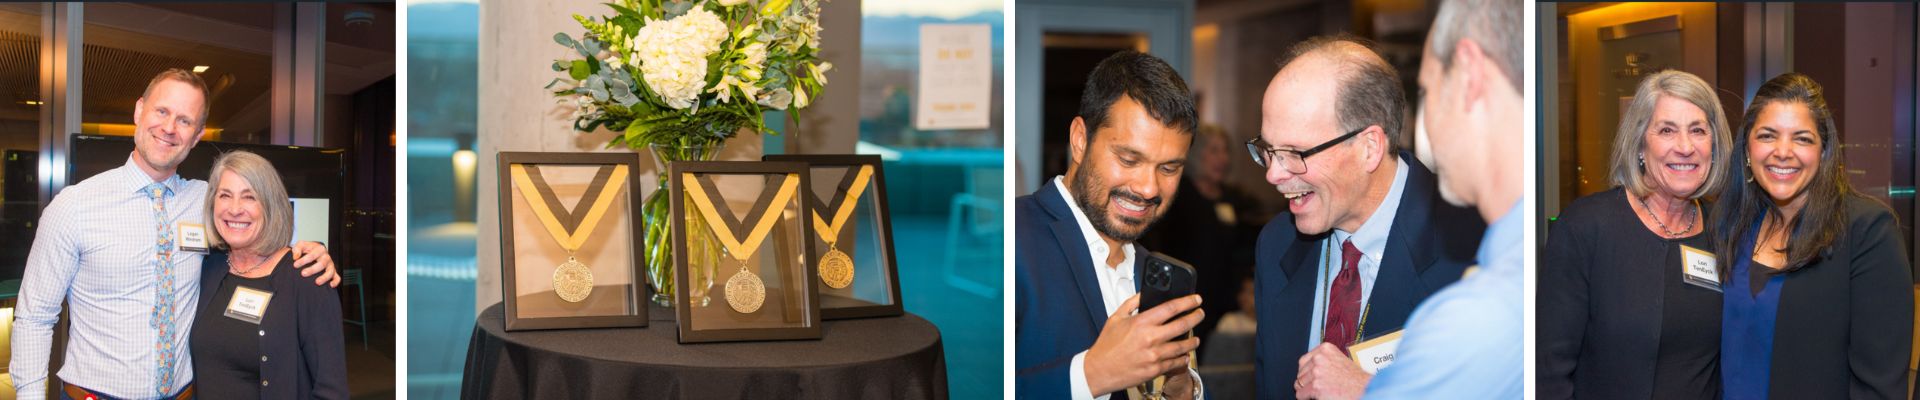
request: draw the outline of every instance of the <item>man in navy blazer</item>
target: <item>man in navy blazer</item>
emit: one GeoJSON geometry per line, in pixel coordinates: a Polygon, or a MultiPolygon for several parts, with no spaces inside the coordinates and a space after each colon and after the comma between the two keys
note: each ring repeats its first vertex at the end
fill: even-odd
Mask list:
{"type": "Polygon", "coordinates": [[[1133,243],[1154,221],[1164,215],[1166,202],[1174,196],[1197,121],[1190,92],[1175,70],[1159,58],[1125,50],[1101,62],[1089,76],[1078,115],[1071,125],[1069,170],[1034,193],[1016,199],[1016,397],[1039,399],[1098,399],[1127,397],[1127,391],[1164,376],[1159,392],[1177,400],[1202,397],[1197,373],[1189,368],[1190,353],[1198,346],[1198,338],[1174,339],[1196,326],[1204,316],[1198,295],[1179,298],[1137,313],[1139,286],[1135,276],[1148,252],[1133,243]]]}
{"type": "Polygon", "coordinates": [[[1256,371],[1260,399],[1358,398],[1370,378],[1348,354],[1351,345],[1399,330],[1420,301],[1463,276],[1486,224],[1471,210],[1445,205],[1432,172],[1410,154],[1398,150],[1407,103],[1397,72],[1359,39],[1322,36],[1295,46],[1264,94],[1261,136],[1247,144],[1257,163],[1266,169],[1266,179],[1288,199],[1289,210],[1270,221],[1259,235],[1255,266],[1257,306],[1256,371]]]}

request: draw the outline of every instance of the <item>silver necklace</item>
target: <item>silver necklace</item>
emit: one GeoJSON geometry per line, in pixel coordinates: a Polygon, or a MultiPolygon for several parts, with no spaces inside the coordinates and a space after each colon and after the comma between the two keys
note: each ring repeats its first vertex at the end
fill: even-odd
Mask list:
{"type": "Polygon", "coordinates": [[[243,268],[241,263],[237,260],[230,256],[229,258],[231,266],[230,271],[238,275],[251,278],[251,275],[258,271],[269,257],[265,256],[260,257],[256,260],[252,260],[251,265],[243,268]]]}
{"type": "Polygon", "coordinates": [[[1693,200],[1694,207],[1690,209],[1691,213],[1683,218],[1687,219],[1687,224],[1683,230],[1676,232],[1670,230],[1659,218],[1656,212],[1649,206],[1644,198],[1637,198],[1650,217],[1663,232],[1669,237],[1679,237],[1689,232],[1694,228],[1695,220],[1694,216],[1698,213],[1698,200],[1693,200]]]}

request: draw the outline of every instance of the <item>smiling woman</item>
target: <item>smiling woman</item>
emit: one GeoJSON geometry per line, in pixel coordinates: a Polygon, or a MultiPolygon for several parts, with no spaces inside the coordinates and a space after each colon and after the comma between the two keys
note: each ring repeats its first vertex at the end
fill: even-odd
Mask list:
{"type": "MultiPolygon", "coordinates": [[[[13,312],[0,328],[11,334],[0,347],[12,390],[0,387],[0,398],[36,399],[45,396],[144,398],[175,394],[193,383],[189,329],[200,315],[194,299],[205,297],[198,272],[227,272],[228,253],[210,250],[207,240],[225,233],[246,271],[320,275],[305,282],[337,283],[354,301],[310,301],[349,312],[360,329],[352,359],[361,396],[393,392],[393,315],[394,259],[395,96],[393,3],[285,3],[19,2],[0,5],[0,133],[0,313],[13,312]],[[260,212],[234,211],[225,225],[214,223],[207,180],[222,180],[263,191],[262,177],[231,174],[207,177],[212,161],[224,152],[243,148],[280,165],[285,185],[277,200],[255,197],[260,212]],[[302,269],[273,268],[272,258],[295,241],[290,259],[302,269]],[[291,237],[274,231],[296,220],[299,228],[291,237]],[[57,321],[70,321],[76,329],[52,329],[57,321]],[[47,379],[50,365],[60,369],[60,379],[47,379]]],[[[306,304],[295,291],[280,291],[273,304],[306,304]]],[[[240,332],[259,340],[258,329],[240,332]]]]}
{"type": "Polygon", "coordinates": [[[1713,370],[1718,341],[1720,301],[1711,271],[1702,279],[1668,266],[1710,257],[1702,199],[1725,180],[1730,134],[1721,106],[1711,87],[1697,76],[1681,71],[1665,71],[1644,77],[1623,115],[1612,150],[1612,189],[1570,202],[1550,231],[1540,267],[1540,286],[1556,288],[1538,294],[1539,392],[1543,398],[1595,397],[1716,398],[1719,386],[1713,370]],[[1658,312],[1638,312],[1652,307],[1658,312]]]}
{"type": "Polygon", "coordinates": [[[1789,73],[1771,78],[1758,89],[1733,148],[1746,167],[1733,170],[1732,178],[1753,176],[1723,191],[1713,222],[1720,276],[1726,277],[1720,351],[1723,383],[1728,398],[1768,398],[1902,397],[1906,384],[1913,328],[1912,274],[1895,217],[1886,204],[1855,191],[1841,165],[1841,136],[1821,85],[1805,74],[1789,73]],[[1770,375],[1786,366],[1796,371],[1821,371],[1808,374],[1770,375]]]}
{"type": "Polygon", "coordinates": [[[196,390],[241,398],[346,398],[348,394],[342,319],[338,294],[330,287],[306,284],[293,267],[289,246],[293,233],[293,211],[277,170],[264,158],[247,151],[234,151],[218,157],[211,172],[205,214],[214,228],[208,238],[216,251],[206,257],[202,268],[200,308],[191,335],[196,390]]]}
{"type": "Polygon", "coordinates": [[[1900,54],[1920,39],[1915,3],[1778,2],[1765,4],[1655,2],[1535,3],[1536,68],[1537,93],[1537,164],[1536,240],[1543,241],[1534,301],[1536,398],[1778,399],[1783,398],[1909,398],[1915,343],[1913,250],[1915,205],[1912,142],[1916,136],[1914,62],[1900,54]]]}
{"type": "Polygon", "coordinates": [[[277,170],[265,159],[248,151],[234,151],[217,158],[211,173],[207,215],[215,226],[209,241],[215,247],[223,247],[248,256],[264,256],[274,253],[290,243],[293,232],[291,203],[277,170]]]}

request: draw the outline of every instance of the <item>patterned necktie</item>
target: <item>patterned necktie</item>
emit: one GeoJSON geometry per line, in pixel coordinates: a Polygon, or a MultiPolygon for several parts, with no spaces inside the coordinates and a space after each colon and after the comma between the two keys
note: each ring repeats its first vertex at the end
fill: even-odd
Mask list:
{"type": "Polygon", "coordinates": [[[1355,338],[1359,314],[1361,310],[1361,285],[1357,265],[1362,254],[1349,240],[1343,243],[1342,268],[1335,277],[1328,294],[1328,308],[1322,334],[1322,341],[1335,344],[1344,354],[1355,338]]]}
{"type": "Polygon", "coordinates": [[[175,247],[165,204],[166,199],[172,196],[172,191],[160,183],[154,183],[147,186],[144,190],[152,201],[157,234],[154,270],[157,275],[154,307],[150,316],[150,326],[156,330],[155,354],[156,360],[156,374],[155,391],[158,396],[169,395],[175,379],[174,370],[176,351],[174,344],[175,330],[174,296],[175,290],[172,263],[175,247]]]}

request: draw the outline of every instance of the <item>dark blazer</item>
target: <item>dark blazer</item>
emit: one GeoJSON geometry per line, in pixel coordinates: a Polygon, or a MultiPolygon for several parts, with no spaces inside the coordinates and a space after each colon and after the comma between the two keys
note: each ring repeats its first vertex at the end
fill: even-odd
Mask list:
{"type": "Polygon", "coordinates": [[[1877,201],[1853,195],[1845,202],[1850,227],[1825,256],[1787,275],[1781,290],[1776,323],[1769,388],[1770,398],[1781,399],[1899,398],[1907,390],[1906,375],[1912,346],[1913,318],[1912,274],[1898,223],[1888,208],[1877,201]]]}
{"type": "MultiPolygon", "coordinates": [[[[1072,210],[1061,196],[1061,188],[1050,182],[1035,193],[1017,198],[1015,202],[1016,358],[1016,399],[1069,399],[1071,392],[1069,375],[1072,357],[1092,347],[1106,321],[1107,315],[1089,249],[1072,210]]],[[[1144,259],[1147,251],[1136,247],[1136,260],[1144,259]]],[[[1141,263],[1136,261],[1134,268],[1138,272],[1141,263]]]]}
{"type": "MultiPolygon", "coordinates": [[[[1398,207],[1371,296],[1365,334],[1369,337],[1401,328],[1415,307],[1428,296],[1460,278],[1474,256],[1486,223],[1472,210],[1449,206],[1439,195],[1434,174],[1404,151],[1398,159],[1409,167],[1400,203],[1398,207]]],[[[1329,234],[1301,235],[1295,227],[1292,214],[1283,212],[1270,221],[1260,234],[1256,251],[1255,278],[1258,330],[1256,341],[1256,372],[1259,399],[1291,399],[1296,396],[1292,385],[1298,373],[1298,360],[1306,353],[1323,242],[1329,234]]]]}
{"type": "MultiPolygon", "coordinates": [[[[266,361],[261,364],[261,378],[270,383],[262,388],[262,399],[307,399],[311,398],[344,399],[349,396],[344,357],[344,332],[340,299],[335,288],[316,284],[310,279],[301,276],[292,264],[293,258],[291,254],[282,259],[270,276],[271,288],[274,294],[260,326],[259,347],[266,361]]],[[[214,298],[229,270],[229,254],[224,251],[213,251],[203,259],[199,313],[224,313],[226,302],[214,298]]],[[[196,374],[209,369],[196,366],[196,374]]]]}
{"type": "Polygon", "coordinates": [[[1685,287],[1686,293],[1668,293],[1669,280],[1684,279],[1666,257],[1678,253],[1681,244],[1712,252],[1711,238],[1706,232],[1680,240],[1662,239],[1645,228],[1627,202],[1631,193],[1617,187],[1570,201],[1550,228],[1538,270],[1537,313],[1536,395],[1541,399],[1579,398],[1620,399],[1675,398],[1683,393],[1656,393],[1656,371],[1665,364],[1677,380],[1700,378],[1699,384],[1719,389],[1718,369],[1711,367],[1707,377],[1688,374],[1686,357],[1685,350],[1662,347],[1687,340],[1667,337],[1665,332],[1684,331],[1711,338],[1712,344],[1696,351],[1710,352],[1710,359],[1717,360],[1722,294],[1703,288],[1685,287]],[[1685,319],[1681,325],[1665,326],[1668,312],[1681,314],[1704,307],[1711,319],[1685,319]],[[1680,301],[1695,300],[1700,304],[1669,304],[1669,295],[1680,301]]]}

